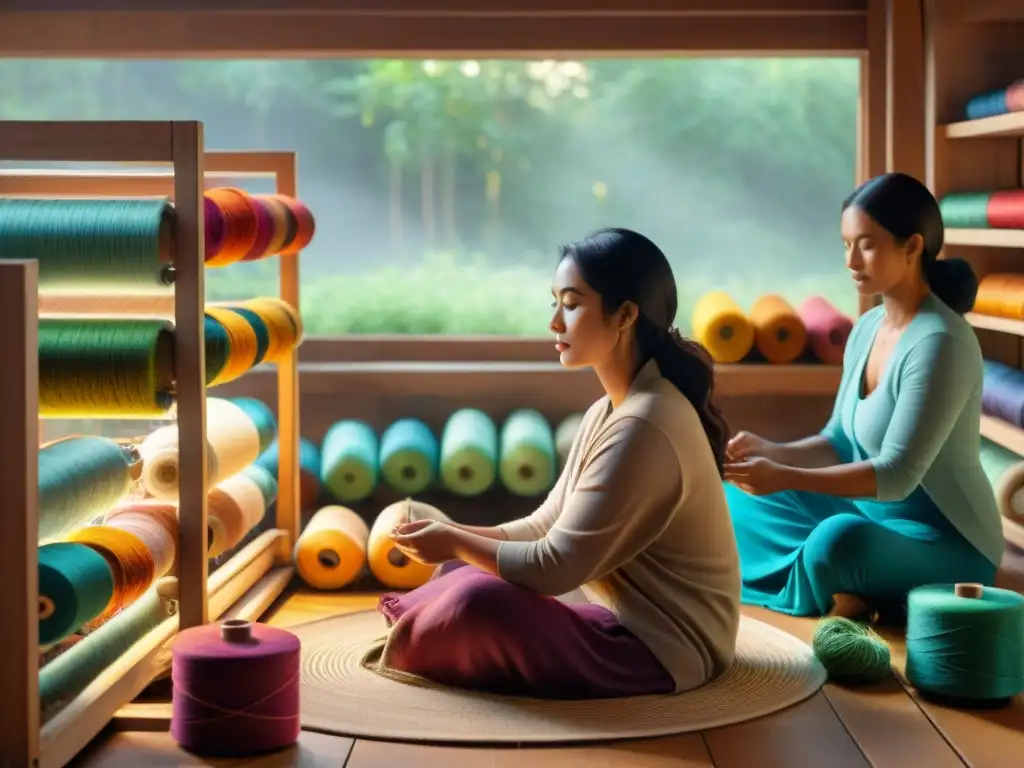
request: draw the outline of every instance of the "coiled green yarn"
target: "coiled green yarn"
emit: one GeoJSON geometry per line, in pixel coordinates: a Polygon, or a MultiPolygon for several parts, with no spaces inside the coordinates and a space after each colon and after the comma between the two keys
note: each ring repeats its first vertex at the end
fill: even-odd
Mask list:
{"type": "Polygon", "coordinates": [[[831,617],[823,620],[817,626],[812,641],[812,649],[828,673],[830,680],[851,684],[869,684],[881,681],[891,674],[891,653],[887,642],[869,627],[856,621],[840,617],[831,617]]]}
{"type": "Polygon", "coordinates": [[[39,262],[38,274],[41,291],[50,293],[107,294],[113,291],[164,296],[172,290],[173,280],[170,231],[171,207],[164,199],[0,199],[0,259],[33,259],[39,262]]]}

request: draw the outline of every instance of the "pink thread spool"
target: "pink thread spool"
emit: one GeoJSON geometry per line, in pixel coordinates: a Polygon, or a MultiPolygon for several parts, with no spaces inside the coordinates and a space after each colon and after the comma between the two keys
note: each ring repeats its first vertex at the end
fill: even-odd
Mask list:
{"type": "Polygon", "coordinates": [[[171,735],[180,746],[193,753],[206,756],[239,757],[275,751],[295,745],[300,733],[300,641],[294,634],[281,629],[240,620],[229,620],[224,622],[193,627],[181,632],[172,647],[172,702],[171,735]]]}
{"type": "Polygon", "coordinates": [[[798,313],[807,330],[809,349],[823,364],[838,365],[842,363],[846,344],[853,325],[852,320],[841,313],[838,309],[821,296],[813,296],[808,298],[801,304],[798,313]]]}

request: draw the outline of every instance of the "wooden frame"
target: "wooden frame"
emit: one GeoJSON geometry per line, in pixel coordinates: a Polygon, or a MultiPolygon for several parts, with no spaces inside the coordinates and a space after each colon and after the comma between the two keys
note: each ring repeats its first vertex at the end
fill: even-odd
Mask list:
{"type": "MultiPolygon", "coordinates": [[[[938,199],[950,192],[1018,188],[1024,186],[1024,113],[1014,113],[973,120],[963,120],[963,107],[972,96],[1006,86],[1024,73],[1024,58],[1018,41],[1024,32],[1024,17],[1019,3],[975,0],[923,0],[925,68],[925,180],[938,199]]],[[[946,230],[945,256],[967,258],[980,278],[994,272],[1024,272],[1024,230],[950,229],[946,230]]],[[[985,357],[1016,367],[1024,367],[1024,322],[968,312],[967,318],[976,331],[985,357]]],[[[982,436],[1024,457],[1024,430],[990,417],[982,417],[982,436]]],[[[1017,547],[1024,550],[1024,528],[1004,518],[1004,536],[1017,547]]]]}
{"type": "MultiPolygon", "coordinates": [[[[39,443],[35,425],[38,408],[37,317],[40,311],[36,262],[0,262],[0,313],[6,313],[14,361],[24,360],[0,384],[8,396],[0,406],[0,424],[10,441],[10,460],[0,465],[0,483],[6,508],[26,510],[24,515],[7,515],[0,523],[0,548],[5,547],[3,573],[10,588],[0,600],[9,613],[0,637],[12,651],[0,665],[1,705],[13,715],[0,728],[0,761],[14,765],[65,766],[118,712],[169,665],[166,643],[181,629],[217,618],[230,609],[237,617],[255,620],[291,579],[290,550],[298,520],[298,404],[294,353],[280,367],[281,406],[278,414],[292,440],[281,434],[279,521],[288,527],[269,530],[254,539],[207,579],[207,496],[205,418],[203,189],[205,165],[215,178],[236,167],[244,174],[275,174],[280,192],[295,194],[294,154],[290,153],[202,153],[202,124],[194,122],[93,123],[0,122],[0,155],[16,161],[125,162],[173,166],[173,174],[148,174],[140,192],[138,175],[15,172],[2,176],[0,194],[56,192],[69,196],[88,194],[170,194],[175,198],[176,283],[173,301],[175,323],[181,482],[179,494],[179,612],[148,633],[86,687],[68,705],[40,727],[38,691],[37,462],[39,443]]],[[[297,257],[283,257],[281,291],[286,300],[298,302],[297,257]]],[[[96,305],[80,300],[70,302],[72,311],[96,313],[111,303],[96,305]]],[[[57,303],[50,311],[68,310],[57,303]]]]}

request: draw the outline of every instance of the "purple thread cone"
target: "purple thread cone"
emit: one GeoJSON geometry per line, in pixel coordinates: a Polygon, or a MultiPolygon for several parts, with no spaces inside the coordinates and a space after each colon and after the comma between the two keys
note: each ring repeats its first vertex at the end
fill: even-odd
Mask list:
{"type": "Polygon", "coordinates": [[[300,734],[300,640],[286,630],[253,623],[250,638],[247,642],[229,642],[222,639],[219,625],[211,624],[187,629],[178,636],[172,648],[172,703],[171,736],[184,749],[199,755],[239,757],[283,749],[295,744],[300,734]]]}

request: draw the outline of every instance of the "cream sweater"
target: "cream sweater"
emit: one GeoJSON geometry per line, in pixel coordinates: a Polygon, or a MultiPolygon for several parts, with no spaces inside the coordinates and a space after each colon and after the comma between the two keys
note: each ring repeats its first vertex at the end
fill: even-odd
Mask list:
{"type": "Polygon", "coordinates": [[[736,542],[720,477],[696,410],[651,361],[641,369],[626,400],[615,410],[606,396],[588,410],[560,477],[544,503],[531,516],[501,526],[508,539],[498,546],[498,570],[503,579],[546,595],[562,595],[580,587],[590,602],[606,607],[653,652],[673,678],[679,692],[699,686],[722,673],[734,660],[741,586],[736,542]]]}

